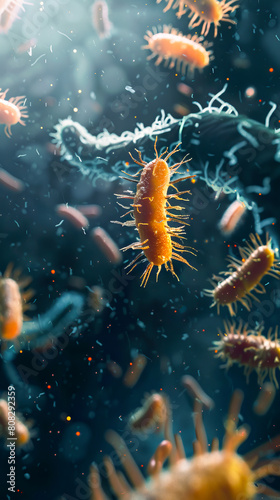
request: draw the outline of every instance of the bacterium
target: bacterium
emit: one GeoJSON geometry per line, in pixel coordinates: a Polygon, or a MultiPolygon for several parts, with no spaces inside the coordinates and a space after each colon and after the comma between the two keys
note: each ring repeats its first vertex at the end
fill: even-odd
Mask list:
{"type": "Polygon", "coordinates": [[[77,168],[96,186],[99,179],[110,182],[116,180],[121,173],[126,155],[132,146],[144,152],[143,146],[145,142],[145,153],[144,160],[151,161],[154,141],[158,136],[158,147],[160,154],[168,143],[171,148],[180,142],[181,146],[178,162],[188,153],[192,159],[190,172],[216,192],[216,197],[223,193],[231,195],[231,202],[235,199],[244,204],[247,209],[253,211],[256,232],[262,234],[264,226],[271,223],[277,219],[277,213],[273,213],[269,219],[261,221],[260,214],[265,206],[271,214],[269,203],[264,197],[270,190],[270,186],[264,179],[279,176],[280,150],[280,129],[273,130],[270,126],[271,118],[277,106],[272,102],[264,124],[240,115],[235,107],[225,101],[221,97],[227,88],[227,84],[216,95],[209,94],[210,99],[206,107],[197,102],[192,103],[198,107],[198,111],[177,119],[163,110],[151,125],[146,127],[138,122],[134,132],[126,131],[119,136],[106,130],[96,136],[91,135],[83,126],[69,118],[60,121],[52,134],[53,141],[61,150],[61,158],[77,168]],[[259,200],[253,197],[255,192],[251,185],[253,176],[257,187],[258,183],[263,190],[262,207],[258,206],[259,200]],[[120,152],[122,157],[120,162],[120,152]]]}

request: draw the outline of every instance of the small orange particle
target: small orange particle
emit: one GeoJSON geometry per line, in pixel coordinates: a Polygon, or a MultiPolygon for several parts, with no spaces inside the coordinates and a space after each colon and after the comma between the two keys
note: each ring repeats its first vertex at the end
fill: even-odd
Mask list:
{"type": "Polygon", "coordinates": [[[248,87],[245,92],[245,96],[248,98],[252,98],[255,97],[256,93],[256,89],[253,87],[248,87]]]}

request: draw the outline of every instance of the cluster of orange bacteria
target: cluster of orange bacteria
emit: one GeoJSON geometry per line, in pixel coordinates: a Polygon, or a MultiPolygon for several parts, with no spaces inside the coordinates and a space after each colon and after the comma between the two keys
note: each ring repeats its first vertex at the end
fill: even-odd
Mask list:
{"type": "MultiPolygon", "coordinates": [[[[225,436],[221,450],[218,441],[214,437],[210,449],[202,419],[202,402],[197,397],[194,409],[194,424],[196,435],[193,458],[187,460],[180,435],[173,436],[171,425],[171,411],[167,398],[159,395],[149,396],[142,407],[130,418],[129,425],[133,431],[143,432],[155,427],[159,431],[163,430],[165,439],[159,445],[148,465],[149,481],[145,481],[122,438],[112,431],[108,431],[106,438],[118,454],[131,485],[121,473],[116,471],[111,458],[105,457],[104,463],[112,490],[118,499],[137,500],[212,500],[217,497],[221,500],[252,499],[259,493],[280,495],[267,486],[255,483],[270,474],[280,475],[280,469],[270,460],[259,463],[262,454],[278,445],[279,438],[242,457],[237,454],[238,447],[248,438],[248,427],[237,428],[242,396],[238,391],[233,395],[225,428],[225,436]],[[168,458],[170,467],[165,472],[162,467],[168,458]]],[[[132,160],[142,168],[135,176],[126,172],[124,179],[138,184],[135,193],[117,195],[119,199],[130,199],[132,203],[127,214],[132,218],[121,225],[136,227],[140,240],[122,249],[140,250],[140,254],[129,264],[130,271],[144,260],[148,260],[148,264],[141,277],[141,286],[146,287],[153,268],[157,266],[156,281],[163,266],[178,279],[173,266],[174,259],[195,269],[184,257],[184,253],[197,254],[194,248],[183,245],[186,216],[178,214],[182,209],[181,205],[171,205],[170,200],[181,201],[184,194],[190,194],[190,191],[179,191],[176,184],[193,177],[189,175],[173,180],[172,177],[186,161],[169,166],[167,162],[170,157],[179,151],[179,144],[170,152],[166,151],[158,156],[155,140],[155,159],[149,162],[144,161],[139,150],[137,160],[132,160]],[[174,192],[167,194],[170,187],[174,192]]],[[[178,9],[177,17],[181,18],[189,10],[189,28],[197,28],[202,25],[201,35],[185,36],[174,28],[164,25],[162,33],[153,28],[145,37],[148,44],[142,48],[153,51],[148,60],[157,57],[156,65],[164,61],[184,73],[187,67],[191,73],[196,68],[201,69],[208,65],[213,56],[208,42],[201,43],[213,24],[215,38],[221,21],[235,23],[228,15],[237,9],[237,0],[166,0],[165,12],[171,8],[178,9]]],[[[215,289],[205,291],[205,295],[210,295],[219,312],[220,307],[227,306],[231,315],[235,316],[238,301],[249,311],[252,299],[259,300],[254,293],[266,293],[260,280],[266,275],[278,278],[280,266],[268,237],[265,246],[258,235],[250,235],[250,241],[245,248],[240,248],[241,261],[229,256],[229,270],[223,273],[227,278],[215,277],[212,282],[215,289]]],[[[215,347],[217,356],[227,360],[227,367],[236,361],[244,367],[247,378],[253,370],[257,371],[259,384],[263,384],[267,374],[278,389],[276,370],[280,364],[280,345],[277,340],[277,330],[273,339],[270,331],[267,338],[262,335],[262,328],[255,332],[234,324],[225,324],[225,333],[215,347]]],[[[5,340],[13,340],[20,334],[26,303],[32,292],[21,293],[17,283],[6,274],[0,281],[1,315],[1,337],[5,340]]],[[[23,119],[28,118],[23,96],[6,100],[8,89],[0,94],[0,123],[5,125],[5,135],[11,137],[11,126],[17,123],[25,125],[23,119]]],[[[102,487],[97,466],[92,466],[90,480],[93,500],[104,500],[108,499],[102,487]]],[[[0,420],[4,421],[5,404],[1,402],[0,420]]],[[[30,439],[27,430],[22,440],[30,439]]],[[[27,281],[21,281],[20,286],[27,287],[27,281]]]]}
{"type": "MultiPolygon", "coordinates": [[[[189,10],[189,28],[197,28],[202,24],[201,35],[196,34],[184,36],[182,32],[171,26],[164,25],[163,30],[154,28],[147,31],[147,35],[143,38],[149,43],[141,48],[152,50],[152,54],[147,59],[149,60],[157,56],[156,65],[158,65],[164,60],[167,66],[170,60],[169,68],[173,68],[176,64],[176,71],[185,74],[186,68],[188,68],[188,73],[192,75],[195,69],[201,70],[208,65],[213,58],[212,51],[208,49],[213,45],[207,41],[204,41],[204,37],[208,35],[211,26],[214,25],[214,38],[218,33],[218,28],[222,21],[235,24],[235,21],[230,18],[230,13],[234,12],[238,7],[237,0],[166,0],[167,4],[163,11],[166,12],[171,8],[178,9],[177,16],[179,19],[189,10]]],[[[163,0],[156,0],[159,3],[163,0]]]]}
{"type": "MultiPolygon", "coordinates": [[[[128,199],[133,201],[125,215],[129,215],[132,219],[122,223],[123,226],[136,227],[140,240],[123,248],[124,251],[131,249],[140,251],[136,258],[126,267],[131,271],[140,263],[148,259],[148,264],[141,277],[141,286],[146,286],[153,268],[157,266],[156,282],[163,265],[178,279],[173,267],[173,260],[177,260],[195,269],[181,254],[187,251],[195,256],[195,250],[182,244],[185,239],[184,230],[186,216],[174,213],[182,210],[182,205],[171,205],[170,200],[184,200],[181,196],[191,191],[178,191],[176,184],[194,176],[186,176],[173,180],[172,177],[185,162],[185,159],[168,167],[167,160],[179,150],[179,144],[170,153],[167,149],[159,156],[156,147],[156,140],[154,146],[156,158],[148,163],[142,159],[141,152],[138,150],[139,160],[131,159],[142,168],[139,172],[133,175],[126,172],[124,179],[137,184],[136,193],[129,191],[125,194],[116,194],[119,199],[128,199]],[[169,188],[174,189],[175,193],[167,194],[169,188]],[[172,227],[169,223],[177,223],[178,227],[172,227]]],[[[211,282],[214,288],[210,290],[204,290],[204,294],[214,298],[212,306],[217,305],[218,315],[221,307],[227,306],[231,315],[235,316],[237,308],[239,302],[249,311],[252,306],[252,300],[259,301],[257,294],[265,294],[265,288],[261,282],[263,276],[280,277],[280,264],[271,245],[271,241],[268,236],[264,245],[258,234],[250,234],[250,242],[246,242],[246,247],[239,248],[241,260],[231,256],[228,257],[228,270],[219,274],[227,277],[215,276],[211,282]]],[[[227,367],[231,365],[234,361],[245,367],[246,375],[255,369],[261,384],[268,374],[271,381],[278,386],[274,370],[280,366],[280,345],[276,338],[272,339],[271,334],[267,340],[260,334],[261,328],[257,332],[242,330],[236,330],[234,324],[229,326],[230,334],[226,333],[219,342],[216,354],[220,357],[227,359],[227,367]]]]}
{"type": "MultiPolygon", "coordinates": [[[[250,243],[246,242],[246,247],[239,248],[241,260],[228,256],[228,271],[219,273],[227,278],[224,279],[220,276],[214,276],[211,282],[214,288],[210,290],[204,290],[204,294],[213,298],[212,306],[217,305],[218,314],[221,306],[227,306],[232,317],[236,315],[237,309],[237,304],[241,303],[249,312],[252,306],[252,300],[259,303],[259,299],[256,294],[264,294],[266,290],[261,281],[264,276],[269,276],[279,279],[280,275],[280,264],[271,245],[271,241],[267,235],[265,244],[263,244],[259,235],[250,234],[250,243]]],[[[219,332],[220,340],[215,343],[215,354],[226,361],[225,368],[229,368],[233,363],[237,363],[244,368],[247,381],[251,372],[256,370],[258,377],[258,382],[261,386],[268,375],[271,381],[278,389],[279,385],[276,377],[276,369],[280,369],[280,344],[277,338],[278,326],[273,336],[270,328],[267,337],[262,335],[263,326],[248,330],[248,325],[243,325],[242,320],[237,328],[235,323],[225,323],[225,333],[219,332]]]]}

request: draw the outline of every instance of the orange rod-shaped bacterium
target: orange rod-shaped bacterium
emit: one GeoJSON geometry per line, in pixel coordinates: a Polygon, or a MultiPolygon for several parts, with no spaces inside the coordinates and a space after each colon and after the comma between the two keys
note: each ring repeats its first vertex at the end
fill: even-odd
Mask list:
{"type": "Polygon", "coordinates": [[[260,390],[260,392],[255,402],[254,403],[253,409],[254,413],[260,416],[262,416],[266,414],[270,408],[273,403],[274,399],[275,399],[276,391],[274,384],[271,382],[265,382],[262,386],[260,390]]]}
{"type": "Polygon", "coordinates": [[[132,388],[135,386],[147,364],[147,357],[142,354],[138,354],[132,363],[131,361],[128,368],[124,376],[123,380],[123,384],[127,387],[132,388]]]}
{"type": "Polygon", "coordinates": [[[276,328],[274,336],[272,336],[272,327],[268,332],[267,337],[262,335],[263,326],[257,330],[248,330],[247,325],[242,325],[242,321],[237,328],[235,322],[231,323],[224,322],[225,335],[219,329],[220,340],[214,342],[215,347],[210,349],[215,351],[216,356],[226,361],[226,364],[222,366],[227,369],[235,363],[243,367],[247,382],[248,383],[250,374],[255,370],[258,376],[258,382],[261,386],[268,375],[271,382],[277,388],[280,388],[276,377],[276,370],[280,368],[280,344],[278,340],[278,329],[276,328]]]}
{"type": "Polygon", "coordinates": [[[119,264],[122,260],[122,255],[118,247],[114,241],[106,231],[101,227],[96,227],[91,231],[91,235],[94,241],[99,248],[110,263],[119,264]]]}
{"type": "Polygon", "coordinates": [[[243,248],[239,247],[239,251],[241,256],[242,261],[230,256],[228,258],[229,263],[228,265],[229,271],[219,273],[228,277],[224,280],[219,276],[214,276],[211,282],[214,287],[214,290],[204,290],[204,294],[213,298],[212,308],[216,303],[219,315],[220,306],[227,306],[232,316],[236,315],[237,305],[238,301],[249,311],[252,304],[251,300],[260,301],[251,291],[261,294],[265,293],[265,288],[260,282],[262,278],[266,275],[279,278],[280,263],[275,257],[275,253],[271,246],[271,241],[267,236],[265,245],[264,246],[258,234],[254,235],[250,235],[251,242],[246,244],[247,246],[243,248]]]}
{"type": "Polygon", "coordinates": [[[169,408],[169,403],[167,398],[164,394],[154,393],[145,397],[142,407],[133,412],[129,418],[128,425],[131,430],[135,432],[143,433],[148,432],[157,432],[161,431],[164,427],[167,421],[169,408]]]}
{"type": "Polygon", "coordinates": [[[244,203],[236,200],[230,204],[230,205],[224,213],[219,223],[219,228],[224,235],[227,236],[233,233],[238,225],[244,214],[246,210],[246,207],[244,203]]]}
{"type": "Polygon", "coordinates": [[[27,303],[34,293],[31,289],[24,291],[23,290],[30,282],[31,278],[20,278],[20,270],[14,270],[12,274],[12,263],[7,268],[3,276],[0,277],[0,339],[7,341],[11,341],[20,335],[24,319],[29,319],[24,316],[24,312],[31,307],[27,303]]]}
{"type": "Polygon", "coordinates": [[[182,384],[184,388],[186,388],[190,396],[200,401],[205,408],[211,410],[214,406],[214,402],[204,391],[199,384],[192,376],[188,375],[182,377],[182,384]]]}
{"type": "Polygon", "coordinates": [[[119,194],[115,195],[120,199],[133,199],[132,208],[125,215],[130,214],[133,219],[122,223],[117,221],[124,226],[136,226],[141,241],[134,242],[121,250],[125,251],[129,249],[142,251],[127,267],[131,267],[130,272],[139,264],[138,260],[145,256],[149,263],[141,277],[141,286],[146,286],[153,267],[157,266],[157,279],[163,265],[169,271],[179,280],[174,270],[172,261],[176,260],[186,264],[193,269],[195,269],[181,254],[187,251],[195,256],[195,250],[180,243],[176,240],[183,240],[186,215],[179,215],[173,212],[183,210],[183,206],[173,205],[169,201],[173,199],[187,201],[179,196],[186,193],[190,194],[190,191],[178,191],[176,183],[194,177],[190,176],[180,178],[173,181],[171,178],[185,161],[185,160],[168,167],[167,160],[179,150],[179,144],[170,152],[166,151],[159,156],[156,147],[157,138],[154,145],[156,158],[148,163],[142,160],[141,152],[137,150],[140,160],[136,160],[130,155],[134,162],[142,167],[138,173],[133,175],[124,172],[126,176],[121,178],[137,184],[136,195],[129,191],[127,195],[119,194]],[[175,192],[171,194],[167,194],[170,186],[175,192]],[[170,226],[169,222],[180,224],[176,227],[170,226]]]}
{"type": "Polygon", "coordinates": [[[30,440],[29,422],[25,422],[19,418],[17,414],[14,416],[13,425],[11,423],[11,415],[12,411],[6,400],[0,398],[0,437],[4,436],[11,439],[11,428],[13,433],[13,437],[15,441],[15,446],[20,447],[25,446],[30,440]],[[12,425],[12,429],[10,426],[12,425]]]}
{"type": "Polygon", "coordinates": [[[189,75],[193,75],[195,69],[201,70],[208,65],[213,58],[212,51],[208,50],[212,44],[206,41],[203,42],[203,37],[199,37],[196,35],[191,36],[191,35],[184,36],[180,31],[172,27],[164,25],[162,33],[154,27],[152,31],[148,31],[144,38],[149,44],[141,48],[152,50],[152,54],[148,56],[148,60],[157,57],[155,65],[159,65],[162,61],[165,61],[167,65],[170,59],[170,68],[174,68],[176,64],[176,71],[181,71],[184,75],[187,67],[189,75]]]}
{"type": "Polygon", "coordinates": [[[56,206],[56,211],[59,216],[64,217],[75,227],[79,229],[87,228],[89,226],[89,222],[88,220],[83,213],[81,213],[78,209],[68,205],[69,204],[60,204],[56,206]]]}
{"type": "Polygon", "coordinates": [[[0,169],[0,184],[15,192],[21,192],[24,188],[24,182],[23,182],[10,174],[5,170],[1,168],[0,169]]]}

